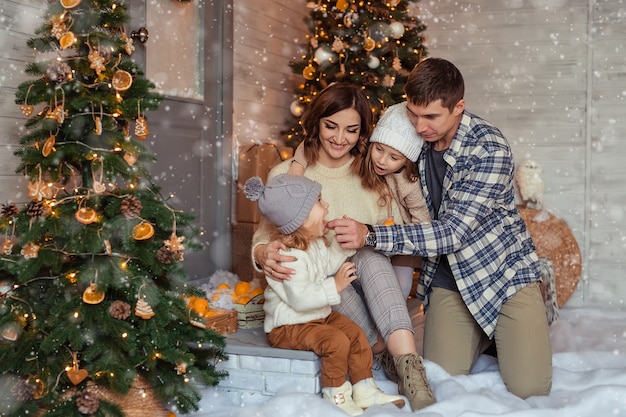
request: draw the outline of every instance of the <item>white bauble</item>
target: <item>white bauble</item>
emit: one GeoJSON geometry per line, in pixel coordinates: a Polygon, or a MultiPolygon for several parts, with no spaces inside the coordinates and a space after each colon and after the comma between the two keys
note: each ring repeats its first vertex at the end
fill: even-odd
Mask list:
{"type": "Polygon", "coordinates": [[[336,56],[327,45],[323,45],[316,49],[314,55],[314,59],[317,64],[321,66],[324,66],[334,61],[336,56]]]}
{"type": "Polygon", "coordinates": [[[369,68],[374,69],[378,68],[380,64],[380,59],[373,55],[370,55],[368,59],[368,63],[367,64],[369,68]]]}
{"type": "Polygon", "coordinates": [[[292,102],[290,106],[290,110],[293,116],[298,117],[302,115],[304,110],[303,106],[299,103],[300,102],[296,100],[292,102]]]}
{"type": "Polygon", "coordinates": [[[400,22],[394,22],[389,25],[389,30],[390,28],[391,35],[394,39],[398,39],[402,37],[404,35],[405,29],[404,25],[400,22]]]}

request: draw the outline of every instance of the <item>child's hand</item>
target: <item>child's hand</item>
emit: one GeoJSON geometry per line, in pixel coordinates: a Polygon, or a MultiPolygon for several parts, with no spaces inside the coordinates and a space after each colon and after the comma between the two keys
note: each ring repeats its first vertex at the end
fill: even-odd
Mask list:
{"type": "Polygon", "coordinates": [[[344,262],[340,267],[334,277],[336,285],[338,292],[343,291],[353,280],[357,279],[356,272],[356,268],[354,262],[344,262]]]}

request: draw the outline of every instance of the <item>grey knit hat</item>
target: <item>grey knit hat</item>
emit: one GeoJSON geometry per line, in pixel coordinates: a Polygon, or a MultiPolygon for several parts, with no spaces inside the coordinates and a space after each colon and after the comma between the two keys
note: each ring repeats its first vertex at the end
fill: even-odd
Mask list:
{"type": "Polygon", "coordinates": [[[270,179],[264,187],[261,178],[257,176],[249,178],[245,183],[243,191],[247,198],[253,201],[257,201],[260,212],[284,234],[289,234],[297,230],[306,219],[321,193],[322,185],[304,176],[281,174],[270,179]]]}
{"type": "Polygon", "coordinates": [[[403,154],[408,159],[413,162],[417,161],[423,142],[423,138],[417,134],[415,128],[410,121],[407,113],[406,102],[403,102],[393,105],[387,108],[381,117],[372,133],[370,142],[378,142],[390,146],[403,154]]]}

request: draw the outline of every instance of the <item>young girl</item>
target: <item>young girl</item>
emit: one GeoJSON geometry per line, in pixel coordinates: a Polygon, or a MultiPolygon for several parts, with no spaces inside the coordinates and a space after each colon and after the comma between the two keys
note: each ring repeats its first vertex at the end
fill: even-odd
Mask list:
{"type": "Polygon", "coordinates": [[[260,212],[275,227],[271,237],[281,241],[296,260],[286,264],[295,271],[290,280],[279,281],[268,279],[264,305],[265,317],[264,328],[271,346],[280,348],[313,351],[322,358],[321,380],[323,397],[337,405],[348,414],[354,416],[362,414],[364,409],[371,406],[392,403],[401,408],[405,403],[401,396],[387,395],[378,388],[372,377],[372,352],[365,333],[357,324],[339,313],[331,311],[331,306],[340,303],[340,292],[356,279],[354,263],[345,260],[355,252],[346,252],[340,248],[333,238],[331,245],[324,236],[326,231],[324,218],[328,213],[328,204],[321,199],[321,184],[303,176],[281,174],[270,179],[265,187],[259,177],[253,177],[246,181],[244,193],[251,201],[257,201],[260,212]]]}
{"type": "MultiPolygon", "coordinates": [[[[406,101],[391,106],[384,112],[373,131],[365,158],[360,167],[360,174],[364,188],[377,192],[379,196],[379,205],[386,207],[389,215],[385,225],[393,224],[395,220],[391,214],[393,200],[397,201],[404,224],[430,222],[430,215],[418,181],[416,162],[424,140],[416,132],[407,115],[406,101]]],[[[421,258],[410,256],[393,256],[392,262],[405,299],[409,296],[413,282],[413,270],[420,265],[421,258]]],[[[301,175],[308,164],[302,151],[302,147],[298,147],[294,156],[294,162],[289,170],[290,174],[301,175]]]]}

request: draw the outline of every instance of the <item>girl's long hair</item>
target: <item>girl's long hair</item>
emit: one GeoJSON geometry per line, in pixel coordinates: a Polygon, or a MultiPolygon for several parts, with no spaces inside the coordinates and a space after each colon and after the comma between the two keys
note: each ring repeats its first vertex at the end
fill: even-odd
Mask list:
{"type": "MultiPolygon", "coordinates": [[[[390,190],[384,177],[376,173],[371,155],[374,143],[370,143],[368,147],[365,159],[361,165],[359,174],[361,178],[362,186],[366,189],[374,191],[379,195],[378,204],[380,207],[390,206],[393,200],[390,190]]],[[[418,175],[417,164],[407,159],[404,166],[400,170],[405,179],[410,182],[417,182],[419,177],[418,175]]]]}

